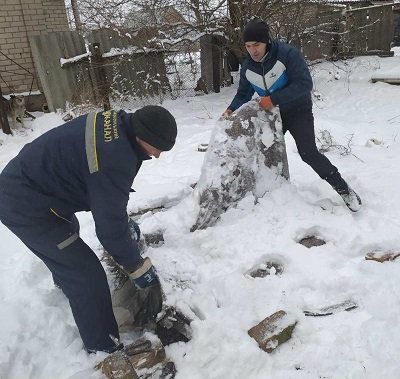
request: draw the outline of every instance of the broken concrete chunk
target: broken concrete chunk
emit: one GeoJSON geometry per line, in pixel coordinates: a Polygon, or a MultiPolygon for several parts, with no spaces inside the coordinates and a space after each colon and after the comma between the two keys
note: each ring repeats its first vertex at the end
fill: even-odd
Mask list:
{"type": "Polygon", "coordinates": [[[163,368],[160,377],[160,379],[174,379],[177,372],[175,365],[173,362],[167,362],[163,368]]]}
{"type": "Polygon", "coordinates": [[[268,353],[270,353],[280,345],[290,339],[294,328],[297,322],[294,318],[290,316],[284,311],[280,310],[265,319],[248,331],[248,334],[257,341],[259,347],[268,353]]]}
{"type": "Polygon", "coordinates": [[[214,224],[227,209],[235,206],[244,198],[250,194],[256,199],[277,188],[289,179],[288,162],[280,117],[278,111],[260,111],[257,101],[252,101],[245,105],[228,119],[220,122],[215,126],[204,161],[200,178],[193,194],[194,200],[199,206],[198,216],[190,231],[204,229],[214,224]]]}
{"type": "Polygon", "coordinates": [[[386,250],[388,251],[377,250],[375,250],[368,253],[367,254],[365,258],[367,260],[373,260],[382,263],[386,261],[392,261],[398,257],[400,256],[400,251],[386,250]]]}
{"type": "Polygon", "coordinates": [[[247,274],[254,278],[263,278],[269,275],[278,275],[282,274],[283,270],[283,266],[281,264],[267,261],[269,262],[261,263],[251,269],[247,274]]]}
{"type": "Polygon", "coordinates": [[[101,369],[106,378],[111,379],[138,379],[139,377],[127,358],[121,353],[115,354],[115,353],[111,356],[107,357],[104,361],[100,363],[100,367],[96,367],[101,369]]]}
{"type": "Polygon", "coordinates": [[[170,307],[165,310],[165,314],[157,321],[156,330],[155,332],[161,341],[164,346],[180,341],[187,342],[191,339],[192,335],[192,331],[190,327],[190,320],[178,310],[172,307],[170,307]]]}
{"type": "Polygon", "coordinates": [[[97,368],[102,370],[102,371],[108,379],[139,379],[137,372],[138,370],[147,369],[152,369],[156,370],[157,365],[165,361],[166,357],[164,349],[161,344],[153,344],[147,340],[141,340],[127,346],[122,349],[111,354],[101,362],[99,364],[97,368]]]}
{"type": "Polygon", "coordinates": [[[326,244],[326,242],[322,239],[318,237],[314,236],[306,236],[299,241],[299,243],[308,248],[319,246],[326,244]]]}
{"type": "Polygon", "coordinates": [[[208,144],[202,144],[198,145],[198,150],[199,152],[203,152],[207,151],[208,147],[208,144]]]}

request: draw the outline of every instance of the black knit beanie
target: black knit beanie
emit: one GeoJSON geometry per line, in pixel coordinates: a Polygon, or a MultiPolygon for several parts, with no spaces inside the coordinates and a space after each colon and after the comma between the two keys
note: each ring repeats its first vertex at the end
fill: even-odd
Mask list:
{"type": "Polygon", "coordinates": [[[270,39],[269,30],[267,23],[260,19],[256,18],[247,23],[244,29],[243,36],[244,43],[249,42],[262,42],[268,44],[270,39]]]}
{"type": "Polygon", "coordinates": [[[160,106],[148,105],[150,106],[145,106],[131,115],[131,120],[134,132],[137,137],[154,147],[162,151],[170,151],[174,145],[177,134],[177,127],[175,119],[169,111],[160,106]]]}

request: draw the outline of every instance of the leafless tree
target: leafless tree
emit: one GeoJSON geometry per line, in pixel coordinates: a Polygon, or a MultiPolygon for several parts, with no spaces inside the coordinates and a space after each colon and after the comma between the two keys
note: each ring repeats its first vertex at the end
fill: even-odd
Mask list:
{"type": "Polygon", "coordinates": [[[77,0],[71,0],[71,6],[75,24],[75,27],[77,30],[81,30],[82,28],[82,23],[81,21],[79,9],[77,0]]]}

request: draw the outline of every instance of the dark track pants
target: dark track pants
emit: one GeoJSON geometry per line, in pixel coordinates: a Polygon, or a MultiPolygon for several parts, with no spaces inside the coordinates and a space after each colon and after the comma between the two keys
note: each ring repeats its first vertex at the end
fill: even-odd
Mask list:
{"type": "Polygon", "coordinates": [[[342,179],[338,169],[330,162],[328,158],[318,151],[315,141],[314,123],[314,119],[311,107],[303,108],[298,108],[286,113],[281,113],[283,131],[285,134],[288,130],[294,139],[300,156],[304,162],[311,166],[311,167],[320,177],[326,181],[337,190],[343,187],[347,188],[346,182],[342,179]]]}
{"type": "Polygon", "coordinates": [[[52,273],[55,282],[62,290],[68,298],[76,324],[86,349],[90,351],[112,351],[116,346],[110,335],[119,339],[118,327],[113,313],[110,292],[105,272],[98,258],[88,245],[78,236],[79,224],[75,216],[65,220],[54,215],[49,211],[49,215],[32,219],[22,213],[18,216],[15,212],[8,214],[4,207],[0,207],[0,219],[14,234],[18,236],[31,251],[42,260],[52,273]]]}

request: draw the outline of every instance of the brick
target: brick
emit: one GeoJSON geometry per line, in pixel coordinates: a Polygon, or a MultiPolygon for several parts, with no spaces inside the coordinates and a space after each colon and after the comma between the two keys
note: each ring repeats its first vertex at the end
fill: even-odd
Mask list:
{"type": "Polygon", "coordinates": [[[12,6],[13,10],[15,7],[16,6],[20,6],[21,4],[19,0],[6,0],[6,4],[7,2],[6,6],[12,6]]]}
{"type": "Polygon", "coordinates": [[[297,321],[293,318],[287,315],[285,311],[281,310],[263,320],[258,324],[250,329],[247,333],[256,340],[260,348],[269,353],[276,349],[279,345],[287,341],[291,338],[292,333],[297,321]]]}
{"type": "Polygon", "coordinates": [[[29,46],[27,42],[27,41],[23,42],[19,42],[15,43],[15,48],[21,49],[25,47],[29,46]]]}
{"type": "Polygon", "coordinates": [[[24,27],[24,25],[23,20],[19,19],[20,20],[13,21],[12,24],[13,27],[22,27],[20,26],[24,27]]]}
{"type": "Polygon", "coordinates": [[[12,5],[8,4],[6,5],[2,5],[2,13],[6,13],[7,14],[15,9],[15,5],[16,5],[18,4],[12,5]]]}
{"type": "Polygon", "coordinates": [[[20,34],[21,32],[19,31],[19,27],[18,27],[13,26],[8,29],[8,34],[13,37],[9,38],[9,39],[20,38],[20,36],[15,36],[16,33],[20,34]]]}
{"type": "Polygon", "coordinates": [[[40,4],[41,5],[37,4],[28,4],[27,7],[27,9],[35,9],[41,12],[43,12],[43,6],[40,4]]]}
{"type": "Polygon", "coordinates": [[[14,44],[14,49],[15,47],[15,46],[17,43],[21,43],[21,39],[17,38],[13,38],[12,40],[9,40],[9,42],[14,44]]]}
{"type": "Polygon", "coordinates": [[[39,25],[39,24],[38,20],[28,20],[30,21],[26,21],[26,25],[28,26],[32,26],[39,25]]]}
{"type": "Polygon", "coordinates": [[[26,17],[28,15],[37,15],[38,13],[42,13],[37,9],[28,9],[24,11],[24,16],[26,17]]]}
{"type": "Polygon", "coordinates": [[[26,40],[27,37],[25,32],[19,30],[19,27],[15,28],[14,27],[12,33],[14,38],[18,38],[22,40],[26,40]]]}
{"type": "Polygon", "coordinates": [[[20,17],[22,16],[21,11],[22,10],[11,10],[13,11],[9,11],[8,14],[9,17],[14,16],[20,16],[20,17]]]}
{"type": "Polygon", "coordinates": [[[12,54],[14,61],[15,59],[15,57],[18,56],[19,52],[20,54],[20,49],[16,48],[11,48],[13,49],[9,49],[9,51],[8,55],[11,56],[12,54]]]}

